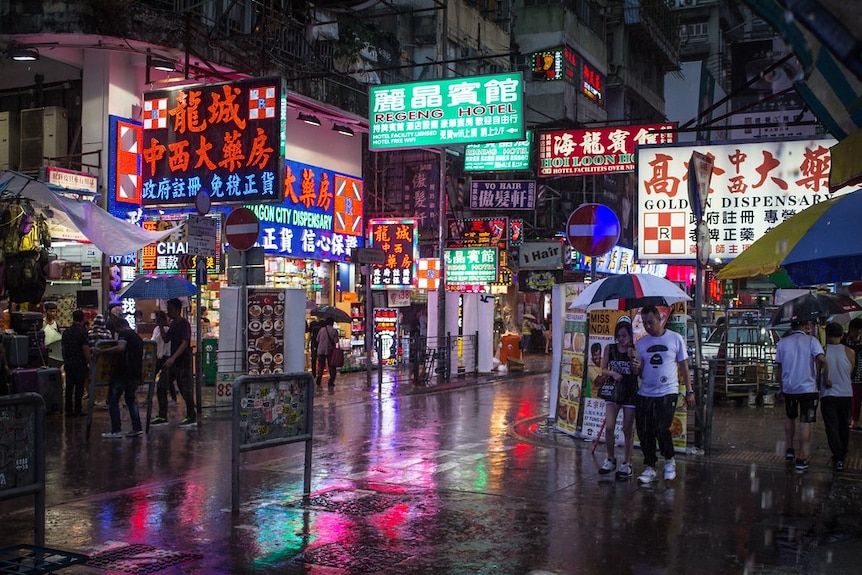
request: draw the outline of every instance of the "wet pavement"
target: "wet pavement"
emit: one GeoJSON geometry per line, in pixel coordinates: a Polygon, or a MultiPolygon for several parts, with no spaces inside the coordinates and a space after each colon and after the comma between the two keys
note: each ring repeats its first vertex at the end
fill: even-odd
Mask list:
{"type": "MultiPolygon", "coordinates": [[[[858,573],[862,549],[862,434],[852,434],[846,473],[832,474],[822,423],[816,427],[811,469],[799,475],[783,461],[783,407],[716,406],[712,454],[677,456],[678,478],[644,487],[633,481],[615,481],[597,473],[605,454],[602,446],[592,454],[592,443],[554,432],[547,424],[550,358],[532,355],[524,373],[455,379],[437,387],[413,386],[405,375],[385,370],[383,386],[367,389],[364,372],[341,375],[334,390],[316,390],[311,497],[302,498],[304,451],[301,443],[241,454],[241,511],[231,514],[231,413],[207,408],[199,429],[177,429],[181,406],[171,405],[172,425],[153,428],[143,438],[107,440],[98,435],[109,427],[107,411],[95,411],[92,438],[85,438],[86,419],[48,415],[47,547],[90,555],[90,564],[63,569],[67,574],[190,573],[477,575],[736,573],[858,573]]],[[[0,547],[33,543],[32,497],[0,501],[0,547]]],[[[635,473],[644,467],[636,449],[635,473]]]]}

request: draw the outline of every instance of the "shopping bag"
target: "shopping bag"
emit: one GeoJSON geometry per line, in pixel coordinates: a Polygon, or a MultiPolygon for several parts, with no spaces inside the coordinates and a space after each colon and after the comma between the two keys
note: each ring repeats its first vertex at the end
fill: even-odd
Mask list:
{"type": "Polygon", "coordinates": [[[598,394],[600,398],[618,404],[624,399],[625,388],[622,382],[618,382],[612,378],[610,378],[601,385],[598,394]]]}
{"type": "Polygon", "coordinates": [[[338,347],[331,349],[329,359],[329,364],[333,367],[342,367],[344,364],[344,351],[338,347]]]}

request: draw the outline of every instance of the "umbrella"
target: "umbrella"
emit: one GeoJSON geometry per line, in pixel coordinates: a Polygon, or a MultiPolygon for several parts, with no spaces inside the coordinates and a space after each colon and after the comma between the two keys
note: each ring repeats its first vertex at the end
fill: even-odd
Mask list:
{"type": "Polygon", "coordinates": [[[308,313],[317,317],[325,319],[332,318],[337,323],[351,323],[351,317],[345,312],[337,307],[324,305],[313,309],[308,313]]]}
{"type": "Polygon", "coordinates": [[[860,217],[862,217],[862,189],[821,202],[799,213],[780,224],[756,241],[717,274],[718,279],[727,279],[751,277],[773,273],[782,267],[796,286],[800,286],[858,280],[862,277],[862,242],[851,240],[858,235],[860,217]]]}
{"type": "Polygon", "coordinates": [[[861,306],[849,296],[825,293],[814,293],[801,296],[788,301],[781,305],[775,313],[770,323],[776,325],[790,323],[794,321],[799,321],[803,322],[831,317],[837,315],[862,310],[861,306]]]}
{"type": "Polygon", "coordinates": [[[537,319],[535,315],[531,313],[525,313],[524,312],[523,317],[528,319],[535,320],[537,319]]]}
{"type": "Polygon", "coordinates": [[[574,300],[569,309],[584,309],[589,311],[597,309],[609,309],[628,310],[643,307],[647,305],[669,306],[675,303],[692,300],[691,298],[674,283],[664,278],[648,274],[626,274],[612,276],[593,283],[589,286],[574,300]]]}
{"type": "Polygon", "coordinates": [[[119,294],[119,298],[128,299],[167,299],[185,297],[198,293],[199,289],[196,285],[176,275],[139,276],[119,294]]]}

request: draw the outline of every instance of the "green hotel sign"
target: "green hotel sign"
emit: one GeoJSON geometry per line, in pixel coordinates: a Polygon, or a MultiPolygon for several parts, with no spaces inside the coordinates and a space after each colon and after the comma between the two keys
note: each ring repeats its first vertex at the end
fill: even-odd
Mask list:
{"type": "Polygon", "coordinates": [[[530,169],[531,131],[527,131],[525,140],[519,141],[487,143],[483,144],[470,144],[465,147],[464,164],[464,171],[470,172],[493,171],[525,171],[530,169]]]}
{"type": "Polygon", "coordinates": [[[379,86],[371,87],[369,93],[370,150],[376,150],[444,146],[457,144],[514,141],[524,140],[524,85],[522,72],[379,86]]]}
{"type": "Polygon", "coordinates": [[[477,284],[498,282],[499,265],[498,249],[495,247],[476,247],[474,248],[453,248],[444,250],[445,264],[445,279],[447,284],[477,284]]]}

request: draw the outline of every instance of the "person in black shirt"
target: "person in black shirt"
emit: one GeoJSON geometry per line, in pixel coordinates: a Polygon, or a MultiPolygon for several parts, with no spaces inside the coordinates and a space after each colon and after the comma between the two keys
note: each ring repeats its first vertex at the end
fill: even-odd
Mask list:
{"type": "Polygon", "coordinates": [[[137,386],[141,383],[142,371],[143,342],[136,332],[131,329],[126,319],[121,317],[116,319],[118,341],[116,345],[106,348],[100,348],[99,353],[119,353],[109,389],[108,404],[111,421],[111,431],[103,433],[101,437],[110,438],[117,438],[123,436],[121,429],[122,425],[119,407],[119,399],[122,394],[128,409],[133,429],[125,435],[132,437],[139,436],[143,434],[139,410],[135,395],[137,386]]]}
{"type": "Polygon", "coordinates": [[[75,310],[72,314],[73,324],[63,332],[61,342],[62,355],[66,377],[65,396],[65,414],[70,417],[83,415],[82,400],[91,357],[87,331],[84,326],[84,313],[80,310],[75,310]]]}

